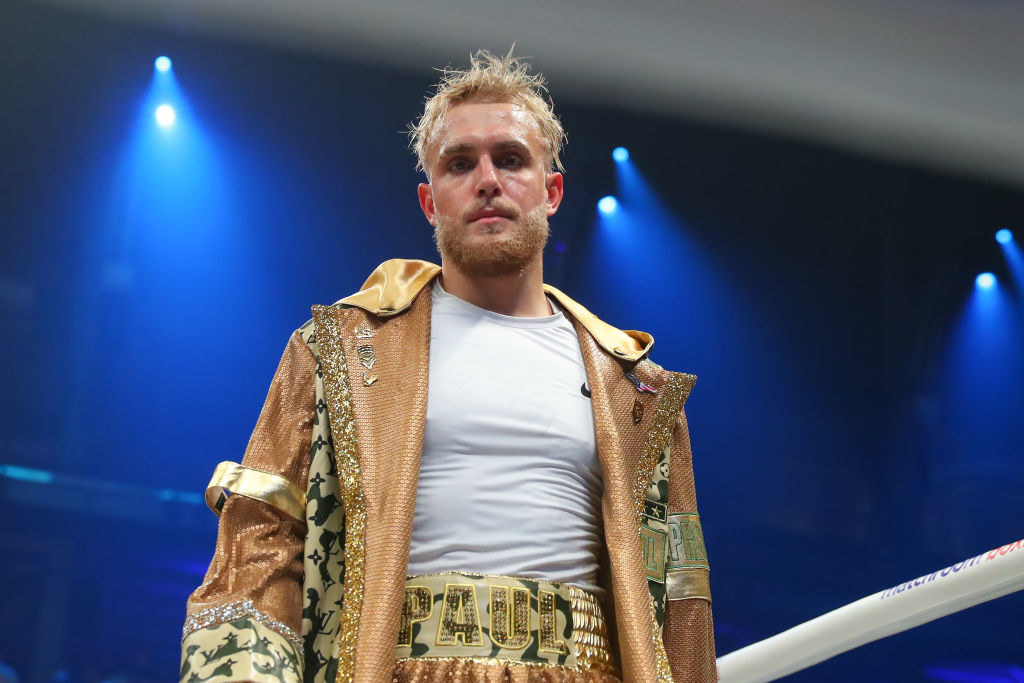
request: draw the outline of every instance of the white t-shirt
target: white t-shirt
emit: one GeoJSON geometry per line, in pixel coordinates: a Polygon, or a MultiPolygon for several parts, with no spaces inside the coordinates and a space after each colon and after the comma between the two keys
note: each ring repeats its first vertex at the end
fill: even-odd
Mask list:
{"type": "Polygon", "coordinates": [[[445,292],[437,279],[433,285],[428,405],[408,567],[410,575],[453,571],[520,576],[575,584],[596,592],[597,555],[602,537],[600,504],[603,484],[597,455],[589,387],[575,329],[561,312],[538,318],[509,317],[483,309],[445,292]]]}

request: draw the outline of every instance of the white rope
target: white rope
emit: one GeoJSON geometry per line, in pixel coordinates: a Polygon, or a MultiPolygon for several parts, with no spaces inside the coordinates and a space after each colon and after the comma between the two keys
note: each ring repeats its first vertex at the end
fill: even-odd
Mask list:
{"type": "Polygon", "coordinates": [[[869,596],[813,619],[767,639],[718,658],[718,672],[721,683],[751,683],[775,680],[867,643],[914,627],[946,615],[1024,588],[1024,539],[869,596]]]}

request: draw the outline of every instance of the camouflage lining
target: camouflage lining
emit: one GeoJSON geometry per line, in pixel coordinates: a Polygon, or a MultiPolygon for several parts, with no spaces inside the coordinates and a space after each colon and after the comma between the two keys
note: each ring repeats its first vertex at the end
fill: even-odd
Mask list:
{"type": "Polygon", "coordinates": [[[644,504],[643,520],[640,531],[644,564],[648,580],[648,585],[654,605],[657,625],[661,627],[664,622],[666,603],[666,574],[668,554],[668,476],[670,464],[671,443],[667,443],[663,448],[653,473],[644,504]]]}
{"type": "Polygon", "coordinates": [[[185,683],[225,683],[244,680],[254,683],[298,683],[301,679],[300,659],[294,645],[283,635],[250,616],[239,618],[199,629],[188,634],[182,642],[182,658],[179,680],[185,683]]]}

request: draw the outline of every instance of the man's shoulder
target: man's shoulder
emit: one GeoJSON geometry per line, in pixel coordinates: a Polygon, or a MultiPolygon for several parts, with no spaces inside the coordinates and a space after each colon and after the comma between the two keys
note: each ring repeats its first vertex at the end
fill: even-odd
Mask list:
{"type": "Polygon", "coordinates": [[[544,288],[546,293],[555,298],[559,305],[588,332],[591,337],[611,356],[625,362],[637,362],[648,357],[654,343],[654,337],[646,332],[635,330],[622,330],[601,320],[582,305],[560,290],[545,283],[544,288]]]}
{"type": "Polygon", "coordinates": [[[408,309],[418,295],[440,272],[441,266],[422,260],[394,258],[382,263],[373,270],[358,291],[335,302],[332,306],[344,308],[358,308],[380,317],[388,317],[396,315],[408,309]]]}
{"type": "Polygon", "coordinates": [[[298,328],[295,332],[306,344],[315,343],[315,322],[313,318],[310,318],[298,328]]]}
{"type": "Polygon", "coordinates": [[[423,260],[395,258],[383,262],[372,271],[359,290],[340,299],[329,305],[319,304],[312,306],[313,315],[294,332],[315,351],[317,318],[332,314],[346,320],[357,310],[382,318],[392,317],[408,309],[421,291],[440,271],[440,266],[423,260]]]}
{"type": "Polygon", "coordinates": [[[604,366],[607,372],[624,375],[641,393],[670,394],[685,402],[697,379],[693,374],[668,370],[652,360],[649,355],[654,344],[654,337],[646,332],[635,330],[621,330],[603,321],[563,292],[549,285],[545,285],[546,292],[555,298],[563,308],[608,355],[619,362],[604,366]]]}
{"type": "Polygon", "coordinates": [[[634,367],[632,373],[635,378],[648,385],[662,387],[671,385],[688,396],[697,380],[697,376],[693,373],[668,370],[647,357],[634,367]]]}

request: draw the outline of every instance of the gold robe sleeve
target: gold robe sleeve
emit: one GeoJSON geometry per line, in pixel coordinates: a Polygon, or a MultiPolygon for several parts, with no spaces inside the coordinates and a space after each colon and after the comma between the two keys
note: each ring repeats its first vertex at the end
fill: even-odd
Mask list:
{"type": "Polygon", "coordinates": [[[188,599],[182,646],[180,681],[199,680],[210,683],[234,681],[289,683],[302,680],[302,609],[303,551],[307,525],[302,512],[310,462],[310,444],[315,413],[315,358],[298,331],[290,339],[279,364],[241,464],[221,463],[210,484],[217,501],[211,503],[220,514],[216,548],[204,581],[188,599]]]}
{"type": "Polygon", "coordinates": [[[692,454],[685,412],[681,412],[673,432],[670,461],[669,492],[669,526],[667,576],[667,602],[663,637],[674,680],[690,682],[713,681],[717,679],[708,565],[697,509],[692,463],[692,454]]]}

